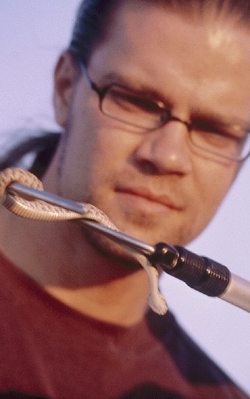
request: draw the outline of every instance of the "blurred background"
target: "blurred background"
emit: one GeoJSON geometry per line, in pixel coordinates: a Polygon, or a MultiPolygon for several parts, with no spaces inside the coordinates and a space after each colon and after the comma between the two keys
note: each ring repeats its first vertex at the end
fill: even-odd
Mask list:
{"type": "MultiPolygon", "coordinates": [[[[57,57],[67,45],[79,0],[1,0],[0,7],[0,147],[5,135],[17,128],[34,128],[41,127],[50,129],[57,128],[53,121],[52,98],[53,70],[57,57]]],[[[160,281],[162,291],[180,323],[203,348],[236,382],[250,394],[250,314],[219,299],[210,298],[191,289],[183,283],[165,274],[160,281]]],[[[250,247],[249,243],[250,221],[249,201],[250,195],[250,161],[246,161],[237,180],[213,221],[202,235],[189,246],[190,250],[213,259],[227,266],[231,272],[250,281],[250,247]]]]}

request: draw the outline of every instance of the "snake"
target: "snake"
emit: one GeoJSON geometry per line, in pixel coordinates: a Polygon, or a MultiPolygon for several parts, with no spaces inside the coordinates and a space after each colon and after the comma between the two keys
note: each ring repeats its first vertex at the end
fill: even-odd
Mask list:
{"type": "MultiPolygon", "coordinates": [[[[88,220],[93,221],[113,230],[119,231],[117,228],[105,213],[90,203],[79,203],[82,207],[82,213],[75,212],[46,202],[38,199],[31,200],[21,197],[10,189],[11,184],[16,183],[31,187],[37,190],[43,191],[43,184],[35,175],[28,171],[18,168],[8,168],[0,172],[0,204],[17,216],[33,220],[48,221],[58,221],[77,220],[81,221],[88,220]]],[[[159,289],[159,273],[155,265],[151,264],[147,257],[138,251],[127,246],[120,244],[137,260],[144,269],[148,277],[149,287],[148,304],[153,311],[159,315],[163,315],[167,312],[168,308],[166,301],[159,289]]]]}

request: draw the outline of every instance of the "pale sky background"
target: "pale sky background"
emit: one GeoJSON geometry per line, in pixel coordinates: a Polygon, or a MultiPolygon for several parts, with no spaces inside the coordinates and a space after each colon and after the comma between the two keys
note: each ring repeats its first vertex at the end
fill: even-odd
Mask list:
{"type": "MultiPolygon", "coordinates": [[[[52,89],[52,72],[57,57],[64,48],[68,42],[78,0],[1,0],[0,5],[0,127],[0,141],[6,131],[22,126],[44,126],[53,127],[53,114],[51,105],[52,89]]],[[[210,298],[191,289],[182,282],[165,275],[161,281],[162,290],[168,301],[169,305],[181,323],[190,334],[223,369],[250,394],[250,314],[219,299],[210,298]]],[[[250,219],[249,203],[250,199],[250,161],[246,161],[237,180],[214,220],[200,238],[190,245],[189,249],[197,253],[211,258],[227,266],[233,273],[250,281],[250,247],[249,243],[250,219]]]]}

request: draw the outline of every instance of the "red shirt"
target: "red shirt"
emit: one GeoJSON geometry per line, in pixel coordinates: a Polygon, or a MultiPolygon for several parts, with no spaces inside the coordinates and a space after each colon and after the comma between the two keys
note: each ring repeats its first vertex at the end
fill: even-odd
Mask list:
{"type": "Polygon", "coordinates": [[[42,396],[53,399],[154,399],[169,398],[226,399],[248,398],[228,378],[194,343],[179,326],[170,311],[166,316],[158,316],[150,311],[140,323],[132,327],[127,328],[101,322],[87,317],[56,300],[33,281],[5,259],[0,256],[0,378],[0,398],[26,398],[20,394],[28,393],[34,395],[27,398],[42,396]],[[14,395],[13,391],[19,391],[14,395]]]}

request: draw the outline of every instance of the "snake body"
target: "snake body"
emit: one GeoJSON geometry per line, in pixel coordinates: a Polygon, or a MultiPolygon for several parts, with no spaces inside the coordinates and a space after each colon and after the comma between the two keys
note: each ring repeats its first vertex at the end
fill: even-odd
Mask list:
{"type": "MultiPolygon", "coordinates": [[[[106,214],[91,204],[87,203],[81,203],[83,212],[80,214],[45,202],[40,200],[29,200],[18,196],[14,193],[9,192],[8,188],[11,184],[16,182],[42,191],[43,187],[42,183],[36,176],[29,172],[18,168],[8,168],[0,173],[0,203],[11,212],[22,217],[34,220],[59,221],[68,220],[91,220],[114,230],[118,230],[114,224],[109,219],[106,214]]],[[[125,249],[129,251],[145,270],[147,274],[149,282],[149,288],[150,292],[148,298],[148,303],[152,310],[159,314],[164,315],[167,311],[167,305],[165,299],[159,290],[158,283],[159,276],[158,271],[148,260],[145,256],[135,250],[124,246],[125,249]]]]}

